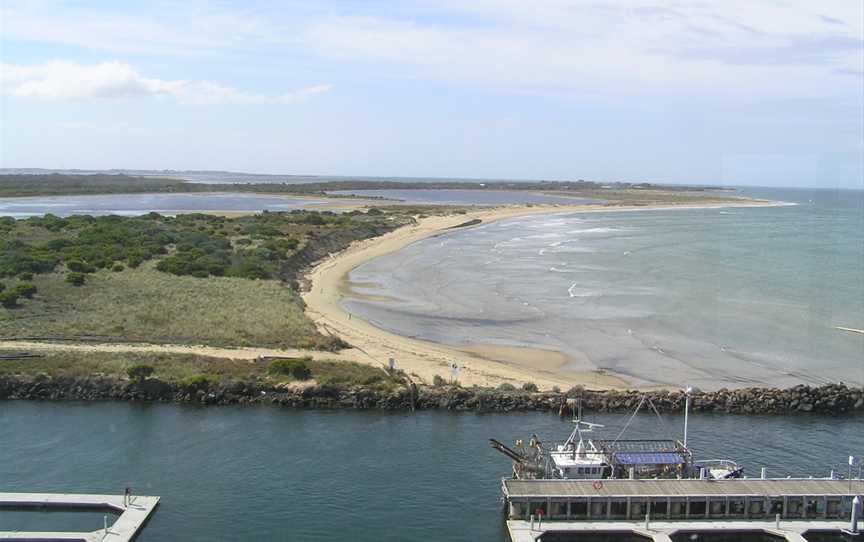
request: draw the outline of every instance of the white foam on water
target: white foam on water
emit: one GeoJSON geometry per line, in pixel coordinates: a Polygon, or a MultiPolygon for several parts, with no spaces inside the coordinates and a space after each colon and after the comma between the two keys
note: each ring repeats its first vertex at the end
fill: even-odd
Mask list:
{"type": "Polygon", "coordinates": [[[565,233],[570,234],[575,234],[598,233],[611,233],[621,231],[625,231],[621,228],[607,227],[596,227],[592,228],[578,229],[568,231],[565,233]]]}
{"type": "Polygon", "coordinates": [[[601,292],[595,290],[591,290],[583,289],[578,288],[578,283],[573,283],[568,289],[568,293],[570,298],[578,297],[580,298],[595,297],[599,297],[601,294],[601,292]]]}

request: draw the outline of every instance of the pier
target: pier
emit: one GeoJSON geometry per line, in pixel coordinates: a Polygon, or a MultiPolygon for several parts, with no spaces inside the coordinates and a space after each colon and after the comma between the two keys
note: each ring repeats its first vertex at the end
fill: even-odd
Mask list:
{"type": "Polygon", "coordinates": [[[143,527],[158,505],[159,497],[153,496],[97,495],[77,494],[17,493],[0,493],[0,515],[4,509],[63,510],[94,511],[113,511],[121,514],[114,523],[106,529],[89,532],[38,532],[0,531],[0,541],[33,542],[61,541],[92,542],[131,542],[143,527]]]}
{"type": "Polygon", "coordinates": [[[674,541],[676,533],[721,531],[764,532],[793,542],[803,542],[805,533],[815,531],[839,531],[850,528],[854,497],[864,495],[864,481],[829,478],[783,479],[743,479],[721,480],[683,479],[613,479],[595,480],[537,479],[533,480],[503,479],[502,486],[506,504],[507,527],[513,542],[555,541],[576,540],[579,534],[596,533],[630,533],[658,542],[674,541]]]}

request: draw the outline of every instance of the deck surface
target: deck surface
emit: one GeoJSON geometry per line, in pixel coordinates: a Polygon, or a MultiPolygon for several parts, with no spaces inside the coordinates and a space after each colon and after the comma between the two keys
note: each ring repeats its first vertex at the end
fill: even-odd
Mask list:
{"type": "Polygon", "coordinates": [[[843,480],[821,479],[735,479],[718,481],[665,479],[651,480],[622,480],[618,479],[602,480],[602,487],[594,488],[596,480],[521,480],[505,479],[503,483],[506,494],[509,498],[532,497],[690,497],[713,496],[743,496],[760,497],[787,495],[802,496],[831,496],[864,495],[864,480],[843,480]]]}
{"type": "Polygon", "coordinates": [[[807,542],[802,535],[809,530],[822,531],[826,530],[839,531],[849,527],[849,521],[815,521],[797,520],[781,521],[778,527],[774,521],[767,522],[753,521],[651,521],[646,528],[645,522],[610,521],[594,522],[563,522],[559,521],[551,522],[535,523],[533,530],[529,521],[508,520],[507,526],[512,542],[534,542],[545,532],[564,532],[576,535],[580,533],[629,532],[639,534],[654,542],[671,542],[670,536],[680,531],[689,532],[693,531],[704,532],[721,531],[725,532],[760,531],[776,535],[790,542],[807,542]]]}
{"type": "Polygon", "coordinates": [[[83,510],[112,510],[121,514],[109,528],[107,532],[101,529],[96,531],[80,533],[72,532],[44,532],[0,531],[0,541],[37,541],[128,542],[132,540],[155,509],[159,501],[159,497],[151,496],[132,496],[131,502],[126,506],[122,495],[58,494],[35,493],[0,493],[0,515],[3,508],[79,508],[83,510]]]}

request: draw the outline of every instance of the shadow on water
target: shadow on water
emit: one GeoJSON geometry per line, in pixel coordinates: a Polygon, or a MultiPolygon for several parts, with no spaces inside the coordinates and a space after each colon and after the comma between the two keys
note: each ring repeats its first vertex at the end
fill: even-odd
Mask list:
{"type": "Polygon", "coordinates": [[[761,531],[706,532],[690,531],[682,531],[670,536],[673,542],[771,542],[784,540],[784,538],[766,533],[761,531]]]}
{"type": "Polygon", "coordinates": [[[803,535],[808,542],[853,542],[857,540],[862,540],[861,536],[855,537],[850,536],[838,531],[821,531],[816,530],[812,531],[808,531],[803,535]]]}

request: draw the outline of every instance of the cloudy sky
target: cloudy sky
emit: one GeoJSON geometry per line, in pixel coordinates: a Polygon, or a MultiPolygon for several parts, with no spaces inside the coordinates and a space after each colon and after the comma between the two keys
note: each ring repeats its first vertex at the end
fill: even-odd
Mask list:
{"type": "Polygon", "coordinates": [[[864,3],[859,0],[695,0],[691,1],[515,0],[402,0],[205,2],[193,0],[158,2],[3,0],[0,4],[0,167],[214,169],[270,173],[497,178],[625,180],[731,184],[864,187],[864,3]]]}

